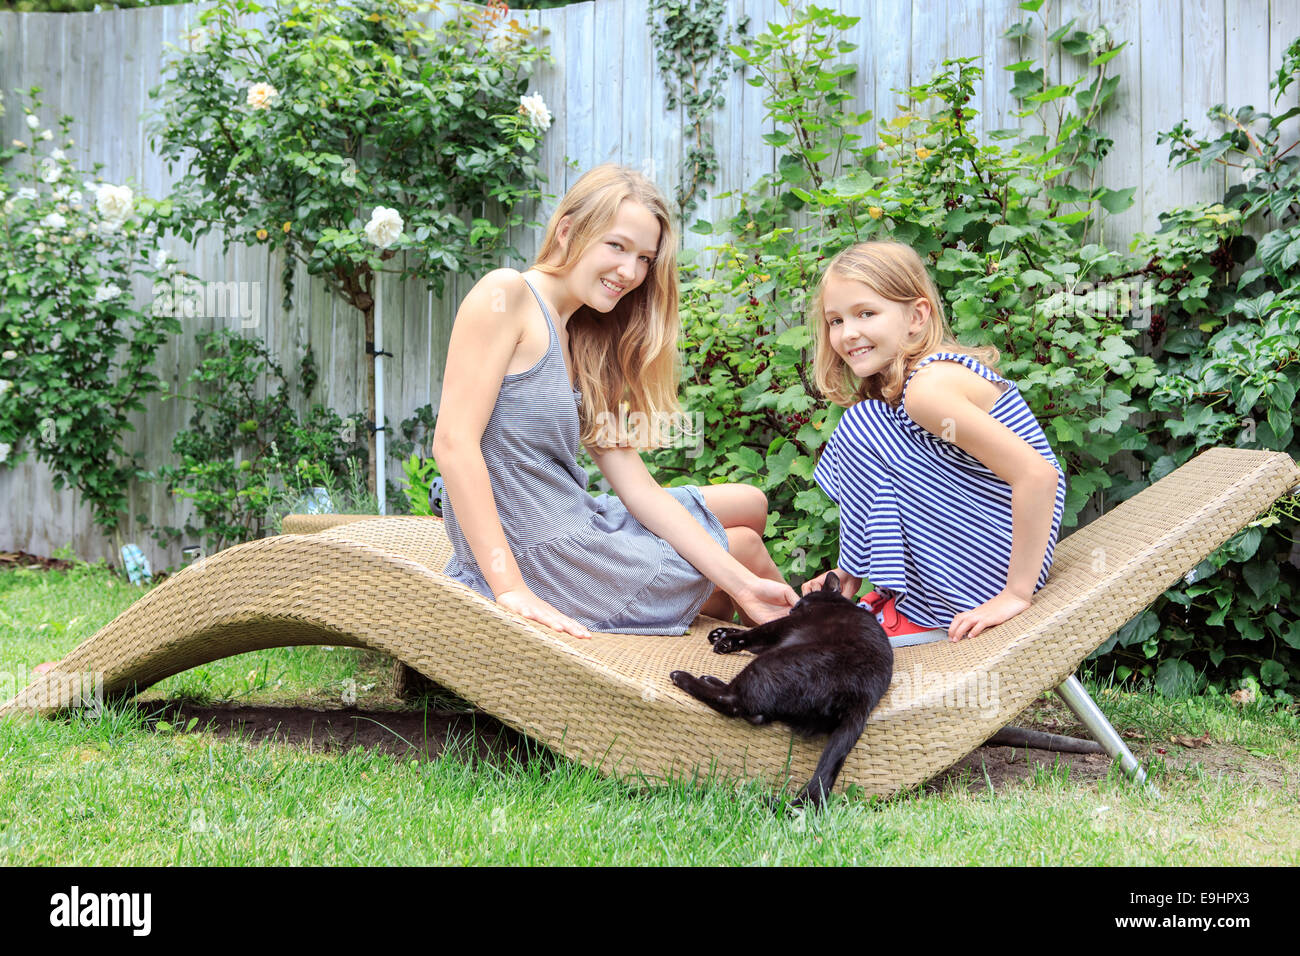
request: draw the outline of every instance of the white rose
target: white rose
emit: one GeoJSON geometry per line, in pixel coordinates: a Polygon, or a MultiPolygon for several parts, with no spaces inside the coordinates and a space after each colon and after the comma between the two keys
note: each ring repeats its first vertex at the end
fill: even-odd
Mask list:
{"type": "Polygon", "coordinates": [[[46,141],[52,140],[53,136],[52,131],[48,129],[42,131],[40,135],[40,139],[46,141]]]}
{"type": "Polygon", "coordinates": [[[7,200],[3,206],[3,210],[6,216],[12,214],[14,207],[14,200],[7,200]]]}
{"type": "Polygon", "coordinates": [[[85,229],[78,227],[74,232],[74,237],[79,240],[86,238],[87,233],[85,229]]]}
{"type": "Polygon", "coordinates": [[[0,354],[0,358],[7,360],[13,360],[17,358],[17,352],[13,350],[7,350],[0,354]]]}
{"type": "Polygon", "coordinates": [[[401,236],[404,225],[403,220],[396,210],[387,207],[379,206],[373,210],[371,218],[364,228],[365,235],[369,240],[380,248],[387,248],[401,236]]]}
{"type": "Polygon", "coordinates": [[[106,184],[99,188],[96,198],[97,209],[106,220],[118,224],[131,213],[133,202],[133,191],[127,186],[116,186],[106,184]]]}
{"type": "Polygon", "coordinates": [[[56,148],[50,153],[50,158],[56,161],[62,161],[66,159],[66,156],[61,149],[56,148]]]}
{"type": "Polygon", "coordinates": [[[62,170],[60,166],[49,157],[42,161],[41,180],[47,183],[53,183],[59,180],[62,174],[62,170]]]}
{"type": "Polygon", "coordinates": [[[171,258],[169,254],[166,250],[160,249],[156,251],[153,260],[153,268],[157,271],[165,271],[169,274],[175,271],[175,267],[171,264],[171,258]]]}
{"type": "Polygon", "coordinates": [[[6,461],[11,451],[11,445],[6,443],[0,443],[0,464],[6,461]]]}
{"type": "Polygon", "coordinates": [[[11,144],[16,148],[21,149],[25,149],[26,145],[23,141],[18,139],[14,139],[11,144]]]}
{"type": "Polygon", "coordinates": [[[40,220],[41,226],[52,229],[61,229],[67,226],[67,220],[57,212],[51,212],[40,220]]]}
{"type": "Polygon", "coordinates": [[[39,119],[33,114],[28,114],[26,117],[26,124],[30,130],[35,130],[39,125],[39,119]]]}
{"type": "Polygon", "coordinates": [[[60,185],[53,190],[53,197],[55,201],[62,201],[67,198],[69,191],[69,187],[66,185],[60,185]]]}
{"type": "Polygon", "coordinates": [[[150,221],[143,231],[143,236],[146,238],[151,238],[155,235],[157,227],[156,224],[157,223],[150,221]]]}
{"type": "Polygon", "coordinates": [[[247,96],[247,105],[255,109],[269,109],[273,101],[279,97],[279,91],[270,84],[262,82],[250,87],[247,96]]]}
{"type": "Polygon", "coordinates": [[[43,254],[46,250],[46,245],[42,242],[38,242],[34,250],[39,254],[43,254]]]}
{"type": "Polygon", "coordinates": [[[546,106],[540,93],[536,93],[529,96],[520,96],[520,104],[517,112],[528,116],[531,124],[538,131],[548,130],[552,122],[552,115],[546,106]]]}
{"type": "Polygon", "coordinates": [[[12,387],[12,381],[8,380],[0,380],[0,396],[2,396],[8,392],[12,387]]]}
{"type": "Polygon", "coordinates": [[[99,287],[96,291],[95,296],[95,302],[98,303],[110,300],[120,295],[122,290],[112,282],[99,287]]]}

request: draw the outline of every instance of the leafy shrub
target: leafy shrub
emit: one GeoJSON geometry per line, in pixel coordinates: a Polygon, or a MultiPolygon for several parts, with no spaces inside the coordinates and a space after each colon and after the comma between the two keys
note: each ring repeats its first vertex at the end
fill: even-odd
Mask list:
{"type": "MultiPolygon", "coordinates": [[[[154,536],[164,547],[184,535],[202,540],[205,554],[278,530],[278,520],[312,487],[325,487],[332,492],[348,481],[350,458],[365,455],[364,445],[357,440],[355,419],[346,422],[333,410],[314,404],[303,420],[290,407],[290,389],[283,369],[262,341],[223,329],[196,334],[204,358],[188,379],[195,392],[185,396],[197,405],[187,428],[177,435],[171,448],[182,464],[160,467],[152,477],[165,482],[171,493],[192,500],[198,518],[179,527],[154,528],[154,536]],[[258,398],[258,381],[266,376],[265,397],[258,398]]],[[[318,378],[310,348],[300,364],[298,386],[304,399],[310,396],[318,378]]],[[[339,501],[334,510],[346,510],[350,503],[339,501]]],[[[367,510],[375,510],[372,498],[367,510]]]]}
{"type": "MultiPolygon", "coordinates": [[[[1154,481],[1211,445],[1278,450],[1300,458],[1294,423],[1295,397],[1300,384],[1300,171],[1295,142],[1280,142],[1280,125],[1300,111],[1296,106],[1271,115],[1247,105],[1233,110],[1220,104],[1208,116],[1223,129],[1215,138],[1194,135],[1185,120],[1163,135],[1176,169],[1191,164],[1216,170],[1226,166],[1239,172],[1221,202],[1174,209],[1162,215],[1161,231],[1136,238],[1135,245],[1159,278],[1151,336],[1160,347],[1159,386],[1150,393],[1150,408],[1164,414],[1152,425],[1151,445],[1140,453],[1154,481]],[[1254,216],[1263,228],[1258,244],[1243,229],[1254,216]]],[[[1300,500],[1287,496],[1198,567],[1191,581],[1170,590],[1145,614],[1101,648],[1117,675],[1148,674],[1167,693],[1257,685],[1276,700],[1290,701],[1300,685],[1300,572],[1291,560],[1300,512],[1300,500]]],[[[1300,74],[1300,38],[1289,46],[1271,87],[1277,103],[1300,74]]]]}
{"type": "MultiPolygon", "coordinates": [[[[969,59],[947,61],[930,82],[908,90],[908,108],[880,124],[879,144],[865,144],[861,130],[871,114],[853,111],[841,83],[854,69],[838,59],[855,48],[842,35],[857,19],[813,7],[732,50],[755,72],[774,131],[765,138],[783,151],[776,171],[745,191],[725,228],[701,221],[695,230],[721,238],[711,263],[696,262],[683,291],[687,407],[705,424],[708,440],[694,461],[683,448],[660,453],[654,462],[664,480],[746,481],[764,486],[772,506],[768,525],[774,556],[786,574],[812,574],[835,561],[837,509],[810,482],[816,455],[839,417],[806,381],[811,332],[802,321],[823,260],[854,242],[886,237],[909,243],[927,258],[948,307],[953,330],[965,344],[994,344],[1004,352],[1002,371],[1017,382],[1070,475],[1065,524],[1071,526],[1091,496],[1115,482],[1106,465],[1116,453],[1146,443],[1131,417],[1143,407],[1130,401],[1133,390],[1155,385],[1155,363],[1134,348],[1141,332],[1127,322],[1142,262],[1087,240],[1100,217],[1127,207],[1134,191],[1097,187],[1094,168],[1109,146],[1095,126],[1118,86],[1106,66],[1119,48],[1106,32],[1052,35],[1068,54],[1089,58],[1089,71],[1071,84],[1047,88],[1032,59],[1017,64],[1015,93],[1046,134],[1003,131],[980,143],[973,130],[970,103],[982,71],[969,59]],[[1095,309],[1098,294],[1130,308],[1095,309]]],[[[1028,38],[1032,27],[1021,23],[1012,34],[1028,38]]]]}
{"type": "MultiPolygon", "coordinates": [[[[129,482],[145,474],[123,444],[124,432],[131,430],[130,413],[143,410],[145,397],[164,386],[150,368],[158,347],[180,327],[175,318],[134,307],[131,292],[133,278],[155,281],[164,271],[166,254],[157,249],[156,222],[167,206],[136,195],[130,185],[116,186],[99,179],[100,163],[89,173],[76,169],[61,148],[49,148],[56,135],[40,121],[45,108],[35,87],[24,110],[26,140],[17,140],[0,150],[0,199],[5,211],[0,223],[0,462],[22,460],[31,452],[52,470],[55,490],[70,486],[94,509],[94,523],[107,533],[121,530],[129,482]]],[[[71,148],[71,115],[58,120],[61,146],[71,148]]]]}

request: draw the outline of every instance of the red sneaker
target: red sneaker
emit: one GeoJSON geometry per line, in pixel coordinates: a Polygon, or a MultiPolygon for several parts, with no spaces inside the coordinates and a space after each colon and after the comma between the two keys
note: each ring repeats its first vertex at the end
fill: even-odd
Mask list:
{"type": "Polygon", "coordinates": [[[887,597],[874,590],[863,597],[859,603],[874,614],[888,637],[897,637],[927,632],[935,629],[915,624],[896,609],[894,596],[887,597]]]}

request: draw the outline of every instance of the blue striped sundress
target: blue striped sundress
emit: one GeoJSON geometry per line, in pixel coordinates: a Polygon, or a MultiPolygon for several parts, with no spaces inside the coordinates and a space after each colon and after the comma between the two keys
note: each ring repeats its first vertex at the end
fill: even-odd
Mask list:
{"type": "MultiPolygon", "coordinates": [[[[897,610],[919,626],[946,629],[956,614],[973,609],[997,595],[1005,587],[1012,542],[1011,487],[974,456],[909,419],[901,401],[897,409],[880,400],[863,400],[846,410],[821,455],[813,478],[840,509],[840,568],[869,581],[877,590],[895,595],[897,610]]],[[[970,356],[943,351],[923,359],[912,373],[935,361],[956,361],[1004,389],[988,413],[1023,439],[1057,469],[1059,477],[1049,541],[1035,591],[1047,582],[1064,508],[1066,477],[1041,428],[1015,385],[970,356]]]]}
{"type": "MultiPolygon", "coordinates": [[[[549,327],[549,349],[533,368],[504,376],[496,403],[480,442],[502,528],[525,583],[534,594],[593,631],[653,635],[684,634],[713,590],[713,584],[666,542],[644,527],[615,496],[589,494],[587,472],[576,462],[580,448],[579,392],[571,387],[555,327],[544,300],[529,283],[549,327]]],[[[444,490],[442,505],[446,532],[455,552],[443,572],[491,600],[495,598],[464,536],[449,497],[444,490]]],[[[726,551],[728,543],[722,523],[706,506],[698,486],[680,486],[667,489],[726,551]]]]}

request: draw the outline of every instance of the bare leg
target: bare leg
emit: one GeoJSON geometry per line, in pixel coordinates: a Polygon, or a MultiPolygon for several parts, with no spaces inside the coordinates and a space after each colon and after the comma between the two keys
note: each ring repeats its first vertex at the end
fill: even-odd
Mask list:
{"type": "MultiPolygon", "coordinates": [[[[761,542],[767,519],[767,498],[761,490],[751,485],[729,483],[716,485],[700,485],[700,491],[706,505],[723,525],[728,537],[728,551],[748,569],[760,577],[783,582],[784,578],[761,542]]],[[[739,609],[727,594],[715,588],[701,609],[703,615],[731,621],[739,609]]],[[[743,622],[752,626],[752,621],[742,614],[743,622]]]]}
{"type": "Polygon", "coordinates": [[[706,505],[727,530],[736,527],[749,527],[761,536],[765,532],[767,517],[767,498],[760,489],[749,485],[730,483],[715,485],[700,485],[699,489],[706,505]]]}

